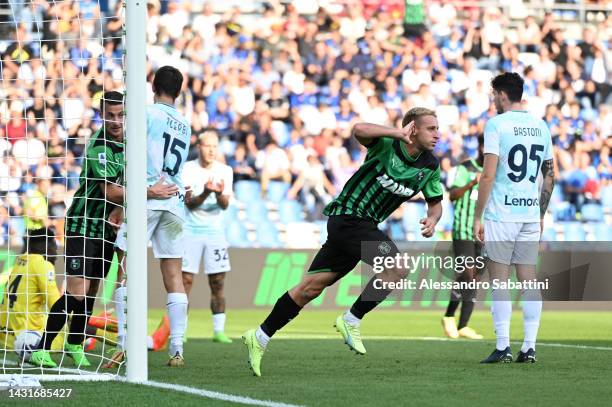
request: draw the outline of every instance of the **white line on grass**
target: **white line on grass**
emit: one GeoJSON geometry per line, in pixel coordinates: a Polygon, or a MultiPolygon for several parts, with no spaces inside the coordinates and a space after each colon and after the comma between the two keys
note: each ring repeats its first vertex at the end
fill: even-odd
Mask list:
{"type": "MultiPolygon", "coordinates": [[[[363,338],[367,340],[401,340],[424,341],[455,342],[461,342],[478,344],[492,342],[492,340],[480,340],[464,339],[460,338],[456,339],[452,339],[443,337],[425,337],[403,336],[364,336],[363,338]]],[[[543,342],[538,342],[537,346],[543,346],[593,350],[612,351],[612,347],[597,346],[570,344],[553,343],[543,342]]],[[[309,334],[287,334],[277,339],[288,339],[292,340],[303,339],[340,339],[339,335],[309,334]]],[[[512,341],[511,344],[522,344],[522,342],[516,341],[512,341]]]]}
{"type": "Polygon", "coordinates": [[[299,407],[296,405],[283,403],[266,400],[260,400],[242,396],[238,396],[224,393],[206,390],[198,388],[174,384],[152,381],[145,381],[147,382],[138,383],[146,386],[177,391],[191,394],[213,399],[237,403],[249,405],[265,406],[270,407],[299,407]]]}

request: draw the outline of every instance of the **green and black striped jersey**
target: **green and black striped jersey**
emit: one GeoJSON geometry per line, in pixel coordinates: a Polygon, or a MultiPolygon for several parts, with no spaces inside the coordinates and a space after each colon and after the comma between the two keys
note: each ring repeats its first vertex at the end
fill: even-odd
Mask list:
{"type": "MultiPolygon", "coordinates": [[[[454,220],[452,236],[453,240],[473,240],[473,227],[474,215],[478,194],[478,184],[475,184],[458,199],[454,203],[454,220]]],[[[458,166],[456,172],[451,188],[460,188],[466,186],[476,178],[478,174],[482,172],[482,167],[473,159],[464,162],[458,166]]]]}
{"type": "Polygon", "coordinates": [[[106,220],[115,205],[105,199],[105,194],[100,185],[106,182],[122,185],[124,168],[124,145],[106,138],[102,127],[92,137],[87,147],[82,170],[80,176],[80,185],[74,195],[72,203],[67,212],[66,219],[66,234],[79,235],[94,238],[113,238],[115,233],[106,220]]]}
{"type": "Polygon", "coordinates": [[[377,139],[368,146],[368,151],[364,163],[347,182],[338,197],[325,207],[324,214],[328,216],[345,215],[352,215],[360,218],[371,219],[378,223],[383,221],[403,203],[422,191],[427,202],[434,203],[442,200],[442,187],[440,181],[440,171],[438,159],[430,151],[424,151],[415,158],[410,157],[402,141],[384,137],[377,139]]]}

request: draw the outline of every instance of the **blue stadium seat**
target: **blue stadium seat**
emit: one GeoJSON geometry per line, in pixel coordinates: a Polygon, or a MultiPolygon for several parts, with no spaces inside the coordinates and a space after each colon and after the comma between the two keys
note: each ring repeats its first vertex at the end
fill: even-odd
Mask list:
{"type": "Polygon", "coordinates": [[[586,240],[586,236],[584,227],[581,223],[577,222],[568,222],[564,223],[563,222],[564,240],[567,241],[578,242],[586,240]]]}
{"type": "Polygon", "coordinates": [[[402,222],[403,222],[404,230],[408,232],[420,232],[420,226],[419,222],[425,215],[425,208],[424,204],[420,203],[413,202],[409,202],[405,204],[402,222]]]}
{"type": "Polygon", "coordinates": [[[287,192],[290,188],[290,184],[283,182],[276,181],[272,181],[268,184],[267,199],[272,202],[279,203],[285,199],[287,192]]]}
{"type": "Polygon", "coordinates": [[[602,222],[604,213],[603,208],[600,204],[590,203],[582,206],[581,211],[583,221],[596,222],[602,222]]]}
{"type": "Polygon", "coordinates": [[[248,181],[242,180],[244,181],[237,181],[233,186],[236,198],[240,201],[246,203],[250,203],[257,200],[261,200],[261,187],[258,181],[248,181]]]}
{"type": "Polygon", "coordinates": [[[9,222],[10,222],[10,226],[14,229],[18,237],[19,236],[24,236],[26,231],[25,222],[24,218],[20,216],[18,217],[10,217],[9,222]]]}
{"type": "Polygon", "coordinates": [[[563,201],[563,197],[562,188],[556,186],[553,190],[550,201],[550,206],[548,207],[553,207],[555,206],[563,201]]]}
{"type": "Polygon", "coordinates": [[[612,226],[607,224],[603,222],[599,222],[601,223],[594,224],[593,229],[595,240],[600,241],[612,241],[612,226]]]}
{"type": "Polygon", "coordinates": [[[258,201],[249,202],[246,207],[246,213],[248,221],[255,224],[263,222],[269,222],[268,215],[268,209],[263,201],[257,200],[258,201]]]}
{"type": "Polygon", "coordinates": [[[398,222],[391,222],[390,225],[390,238],[395,241],[404,241],[406,240],[406,236],[403,229],[402,224],[398,222]]]}
{"type": "Polygon", "coordinates": [[[556,230],[553,228],[548,227],[550,228],[545,228],[542,234],[542,240],[545,241],[556,241],[557,239],[557,237],[556,230]]]}
{"type": "Polygon", "coordinates": [[[256,234],[257,232],[257,242],[261,247],[272,248],[277,248],[282,246],[278,236],[278,231],[274,225],[270,222],[262,222],[257,225],[256,234]]]}
{"type": "Polygon", "coordinates": [[[227,209],[222,212],[223,214],[223,219],[225,224],[232,222],[238,221],[238,215],[239,211],[238,207],[234,204],[230,204],[227,209]]]}
{"type": "Polygon", "coordinates": [[[602,204],[606,209],[612,210],[612,186],[607,186],[603,188],[602,189],[601,194],[601,198],[602,204]]]}
{"type": "Polygon", "coordinates": [[[303,214],[301,205],[296,201],[282,201],[279,205],[279,212],[280,222],[286,224],[292,222],[299,222],[303,220],[303,214]]]}
{"type": "Polygon", "coordinates": [[[247,236],[247,232],[246,228],[242,223],[238,222],[232,222],[227,225],[227,231],[226,236],[230,247],[246,247],[251,246],[247,236]]]}
{"type": "Polygon", "coordinates": [[[571,221],[575,220],[576,210],[575,206],[569,203],[570,202],[563,201],[552,207],[554,220],[558,222],[562,222],[571,221]]]}

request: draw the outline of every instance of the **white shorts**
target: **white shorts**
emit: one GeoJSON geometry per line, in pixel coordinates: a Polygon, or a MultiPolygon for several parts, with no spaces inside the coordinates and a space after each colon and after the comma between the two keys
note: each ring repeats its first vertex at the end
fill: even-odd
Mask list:
{"type": "Polygon", "coordinates": [[[127,227],[126,222],[122,223],[117,233],[117,237],[114,246],[118,249],[124,252],[128,251],[127,250],[127,227]]]}
{"type": "Polygon", "coordinates": [[[484,225],[485,245],[486,257],[498,263],[509,265],[513,264],[536,265],[538,257],[540,236],[540,222],[521,223],[517,222],[501,222],[485,220],[484,225]]]}
{"type": "Polygon", "coordinates": [[[198,275],[202,258],[204,259],[204,269],[206,274],[214,274],[227,272],[231,269],[230,265],[227,241],[223,235],[190,235],[185,240],[184,246],[183,263],[182,271],[198,275]]]}
{"type": "Polygon", "coordinates": [[[153,250],[155,258],[182,258],[184,250],[184,220],[171,212],[163,210],[153,210],[149,209],[147,212],[147,228],[148,238],[152,243],[153,250]]]}

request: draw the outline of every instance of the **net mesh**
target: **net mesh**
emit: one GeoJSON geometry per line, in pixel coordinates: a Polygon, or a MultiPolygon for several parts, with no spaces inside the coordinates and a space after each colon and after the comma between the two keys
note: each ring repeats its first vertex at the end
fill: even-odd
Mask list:
{"type": "Polygon", "coordinates": [[[4,263],[0,280],[0,357],[2,361],[2,374],[117,374],[122,372],[123,363],[105,369],[117,344],[118,323],[113,295],[121,270],[113,248],[116,231],[104,220],[115,206],[124,207],[121,194],[114,204],[109,198],[123,183],[122,137],[123,114],[111,120],[102,98],[106,91],[124,91],[124,4],[118,1],[100,2],[96,0],[62,1],[5,1],[0,8],[0,152],[1,247],[0,258],[4,263]],[[91,275],[85,301],[87,311],[72,313],[52,344],[50,354],[57,368],[44,368],[28,363],[44,332],[51,307],[64,298],[67,271],[80,269],[91,275]],[[64,349],[67,342],[82,343],[88,364],[73,357],[64,349]],[[71,253],[83,255],[64,258],[63,254],[67,245],[72,245],[71,253]],[[110,132],[122,135],[119,142],[113,141],[110,132]]]}

